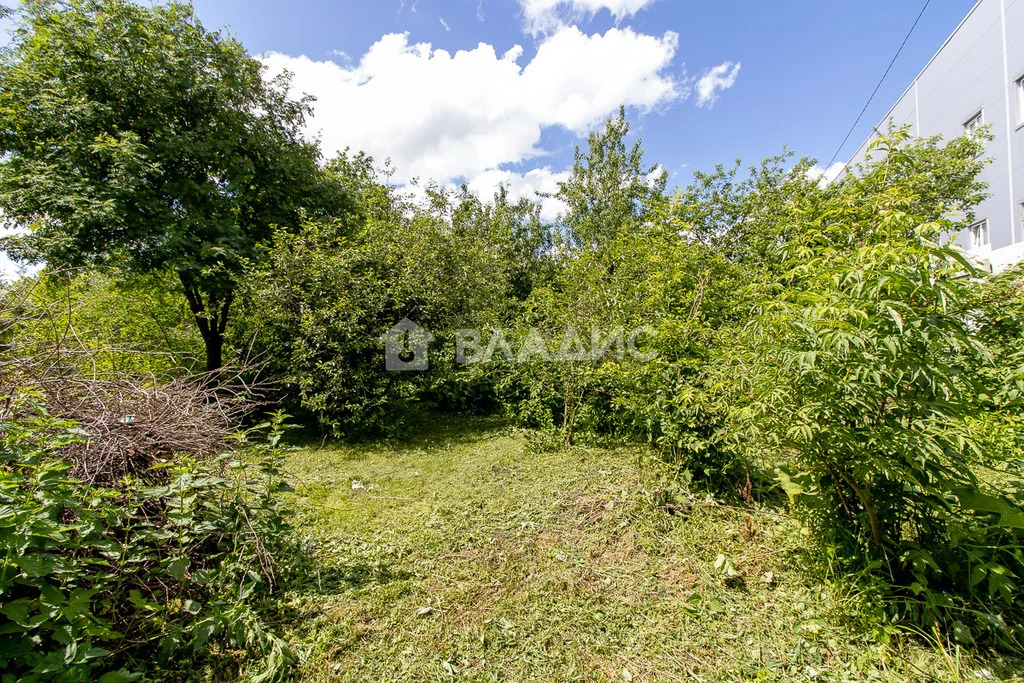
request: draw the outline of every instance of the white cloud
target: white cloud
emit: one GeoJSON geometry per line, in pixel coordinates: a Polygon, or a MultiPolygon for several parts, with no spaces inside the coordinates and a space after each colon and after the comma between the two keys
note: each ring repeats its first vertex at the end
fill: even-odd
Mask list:
{"type": "Polygon", "coordinates": [[[703,73],[696,83],[696,89],[698,94],[697,105],[711,107],[718,98],[718,92],[730,88],[735,82],[741,67],[741,63],[726,61],[719,65],[709,69],[703,73]]]}
{"type": "MultiPolygon", "coordinates": [[[[5,251],[0,250],[0,281],[11,281],[36,274],[42,269],[42,265],[36,264],[22,264],[12,261],[5,251]]],[[[27,229],[19,227],[0,214],[0,238],[15,235],[21,235],[29,233],[27,229]]]]}
{"type": "Polygon", "coordinates": [[[446,32],[450,32],[451,30],[449,25],[442,16],[437,17],[439,18],[440,23],[446,32]]]}
{"type": "Polygon", "coordinates": [[[552,193],[558,191],[558,183],[569,179],[569,171],[553,172],[546,167],[531,170],[524,174],[519,174],[511,171],[494,169],[486,171],[478,175],[467,184],[470,191],[484,201],[491,200],[500,186],[504,186],[513,201],[525,197],[539,202],[541,206],[541,217],[547,221],[552,221],[568,207],[560,200],[551,197],[537,198],[537,192],[552,193]]]}
{"type": "Polygon", "coordinates": [[[649,186],[654,187],[655,185],[666,172],[666,170],[662,164],[658,163],[647,175],[645,178],[649,186]]]}
{"type": "Polygon", "coordinates": [[[39,264],[21,264],[11,261],[4,252],[0,252],[0,281],[12,282],[23,277],[30,277],[42,270],[43,266],[39,264]]]}
{"type": "Polygon", "coordinates": [[[823,188],[828,186],[840,176],[846,168],[846,164],[842,162],[835,162],[826,169],[819,165],[815,165],[806,171],[806,176],[812,180],[817,180],[819,187],[823,188]]]}
{"type": "Polygon", "coordinates": [[[348,147],[365,151],[381,161],[390,157],[397,171],[394,182],[403,183],[415,177],[445,183],[458,178],[475,178],[478,174],[545,154],[539,145],[543,128],[560,127],[581,135],[624,104],[647,110],[677,100],[687,92],[668,72],[679,38],[670,31],[659,37],[618,28],[588,36],[575,27],[564,27],[542,40],[532,61],[521,67],[522,47],[515,46],[499,58],[493,46],[482,43],[473,49],[450,53],[426,43],[409,44],[407,34],[387,34],[373,45],[354,67],[273,53],[263,56],[270,77],[285,69],[293,73],[293,89],[316,96],[309,133],[319,134],[326,155],[348,147]]]}
{"type": "Polygon", "coordinates": [[[564,19],[577,19],[583,16],[592,16],[603,9],[607,9],[617,21],[635,14],[657,0],[518,0],[522,9],[527,31],[534,34],[550,32],[562,26],[564,19]]]}

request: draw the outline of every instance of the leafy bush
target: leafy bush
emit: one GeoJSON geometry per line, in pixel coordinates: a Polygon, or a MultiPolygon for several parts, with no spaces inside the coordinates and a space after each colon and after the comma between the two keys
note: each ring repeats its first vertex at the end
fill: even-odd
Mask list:
{"type": "MultiPolygon", "coordinates": [[[[498,386],[508,414],[525,426],[560,432],[562,444],[571,444],[578,435],[606,435],[649,442],[677,467],[714,486],[731,486],[743,471],[741,459],[722,455],[725,403],[704,371],[717,341],[717,330],[739,316],[741,284],[748,276],[743,265],[725,258],[717,247],[696,237],[713,231],[696,228],[696,221],[710,220],[690,205],[698,190],[686,189],[669,200],[664,194],[665,175],[644,165],[640,142],[627,146],[628,124],[621,114],[589,137],[587,150],[577,150],[573,172],[556,193],[569,209],[558,221],[553,266],[538,282],[516,322],[519,331],[535,328],[552,341],[552,355],[571,330],[589,342],[592,331],[606,339],[616,329],[628,334],[643,328],[640,340],[653,359],[609,354],[600,359],[520,363],[500,370],[498,386]]],[[[747,201],[788,180],[780,172],[735,202],[747,201]]],[[[809,181],[793,182],[803,190],[809,181]]]]}
{"type": "Polygon", "coordinates": [[[196,330],[180,286],[175,279],[160,275],[139,276],[121,281],[109,273],[96,269],[47,270],[35,276],[0,285],[1,324],[8,338],[16,330],[18,343],[4,350],[25,357],[38,357],[48,353],[57,345],[63,345],[62,365],[78,360],[78,365],[91,373],[115,372],[142,375],[190,374],[202,369],[201,356],[202,340],[196,330]]]}
{"type": "Polygon", "coordinates": [[[215,657],[221,647],[248,651],[248,656],[240,661],[255,681],[276,678],[296,659],[286,643],[265,623],[265,602],[286,570],[289,523],[278,494],[283,486],[280,468],[280,415],[274,422],[268,444],[252,444],[242,435],[238,451],[202,462],[186,459],[165,462],[146,479],[127,479],[117,488],[92,487],[69,477],[70,464],[53,454],[82,437],[73,424],[47,416],[42,407],[25,396],[0,426],[0,664],[5,680],[119,681],[140,679],[143,672],[184,679],[191,662],[239,671],[233,657],[215,657]]]}
{"type": "Polygon", "coordinates": [[[992,388],[995,392],[980,395],[978,415],[983,415],[985,411],[995,410],[1009,416],[1020,416],[1024,407],[1024,263],[1005,272],[987,279],[978,287],[973,288],[969,314],[974,324],[976,334],[992,352],[993,362],[978,368],[984,385],[992,388]]]}
{"type": "Polygon", "coordinates": [[[489,396],[487,377],[455,373],[453,353],[444,354],[456,329],[494,325],[531,289],[534,268],[530,261],[515,256],[532,252],[538,243],[536,210],[529,202],[510,203],[502,192],[487,207],[465,191],[455,194],[428,189],[426,202],[415,202],[379,181],[368,157],[341,158],[332,164],[362,198],[364,223],[355,230],[335,224],[309,222],[296,234],[280,232],[262,267],[252,269],[240,298],[239,319],[232,333],[239,344],[267,362],[267,376],[278,383],[281,398],[292,413],[308,416],[335,435],[356,436],[400,433],[408,415],[425,395],[456,409],[465,401],[489,396]],[[382,335],[406,316],[436,337],[430,357],[431,373],[386,372],[382,335]]]}
{"type": "Polygon", "coordinates": [[[1017,421],[1005,413],[980,411],[978,398],[1000,390],[985,383],[993,357],[969,319],[974,281],[981,274],[956,247],[942,240],[969,223],[969,209],[977,192],[977,142],[964,138],[950,142],[940,153],[936,140],[907,141],[906,133],[898,132],[875,143],[885,154],[842,185],[828,211],[808,216],[800,239],[787,246],[782,263],[786,272],[773,287],[732,358],[734,372],[746,372],[733,421],[736,436],[791,457],[792,468],[779,470],[786,492],[803,505],[821,538],[874,571],[877,580],[887,582],[897,615],[930,628],[935,621],[949,627],[965,643],[984,631],[1005,644],[1014,642],[1024,624],[1024,597],[1018,583],[1024,579],[1024,507],[1019,484],[1008,483],[1003,473],[1020,473],[1017,421]],[[947,179],[949,194],[923,194],[917,189],[934,175],[947,179]]]}

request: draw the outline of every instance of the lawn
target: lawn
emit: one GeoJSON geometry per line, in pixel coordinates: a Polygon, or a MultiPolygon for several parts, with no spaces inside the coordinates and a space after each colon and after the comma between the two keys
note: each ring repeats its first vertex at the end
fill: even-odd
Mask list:
{"type": "Polygon", "coordinates": [[[294,504],[320,565],[288,596],[290,637],[302,650],[301,680],[657,681],[674,680],[1012,680],[1015,663],[978,657],[881,623],[874,600],[838,573],[785,508],[729,506],[701,494],[664,493],[669,480],[653,460],[638,447],[584,448],[546,454],[531,449],[528,435],[486,419],[451,418],[437,422],[410,441],[361,445],[315,444],[291,453],[287,468],[296,490],[294,504]]]}

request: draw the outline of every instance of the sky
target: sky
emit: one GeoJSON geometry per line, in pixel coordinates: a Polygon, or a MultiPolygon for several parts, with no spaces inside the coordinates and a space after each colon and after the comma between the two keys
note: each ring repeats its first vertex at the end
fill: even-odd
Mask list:
{"type": "MultiPolygon", "coordinates": [[[[571,166],[574,147],[624,103],[634,134],[642,137],[648,163],[668,170],[670,187],[688,184],[693,172],[740,159],[747,165],[787,149],[828,164],[921,10],[924,0],[789,0],[785,2],[653,0],[193,0],[196,11],[207,28],[225,28],[268,66],[268,74],[290,71],[295,92],[317,98],[307,134],[319,137],[326,156],[346,148],[369,152],[380,164],[389,159],[396,183],[466,184],[486,199],[501,182],[516,196],[552,190],[571,166]]],[[[828,171],[837,173],[970,9],[975,0],[932,0],[871,105],[828,171]]],[[[548,203],[544,212],[552,218],[558,205],[548,203]]]]}
{"type": "MultiPolygon", "coordinates": [[[[330,0],[195,0],[196,11],[208,27],[226,26],[274,72],[292,71],[294,87],[318,98],[311,133],[319,134],[326,155],[348,146],[392,162],[397,182],[433,180],[441,184],[464,182],[485,196],[501,181],[519,194],[551,189],[571,165],[573,148],[624,103],[635,133],[643,138],[648,161],[668,169],[670,187],[689,183],[693,172],[738,159],[752,164],[787,147],[798,155],[830,160],[921,10],[923,0],[790,0],[786,2],[658,0],[382,0],[367,3],[330,0]]],[[[842,163],[853,153],[973,5],[974,0],[933,0],[859,125],[836,158],[842,163]]]]}

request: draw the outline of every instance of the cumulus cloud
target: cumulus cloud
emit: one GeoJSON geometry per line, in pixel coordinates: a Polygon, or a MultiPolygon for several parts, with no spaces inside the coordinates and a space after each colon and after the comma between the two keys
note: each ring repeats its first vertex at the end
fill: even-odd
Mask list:
{"type": "Polygon", "coordinates": [[[835,162],[826,169],[819,165],[815,165],[806,171],[806,176],[812,180],[817,180],[819,187],[826,187],[839,177],[846,168],[846,164],[842,162],[835,162]]]}
{"type": "Polygon", "coordinates": [[[711,107],[718,98],[718,92],[730,88],[735,82],[741,67],[741,63],[726,61],[719,65],[711,68],[704,72],[697,81],[695,86],[698,94],[697,105],[704,107],[711,107]]]}
{"type": "Polygon", "coordinates": [[[561,200],[549,197],[538,198],[537,193],[555,193],[558,189],[558,183],[569,179],[569,171],[553,172],[549,167],[535,168],[523,174],[506,170],[492,169],[479,174],[468,183],[469,190],[485,201],[492,198],[500,186],[504,186],[513,201],[523,197],[540,202],[542,219],[552,221],[567,208],[561,200]]]}
{"type": "Polygon", "coordinates": [[[532,61],[521,67],[522,47],[516,46],[499,56],[491,45],[481,43],[474,49],[450,53],[426,43],[410,44],[406,34],[383,35],[354,66],[272,53],[262,56],[270,77],[286,69],[293,74],[294,91],[317,97],[308,133],[319,136],[326,155],[348,147],[363,150],[380,160],[390,157],[397,172],[394,180],[401,183],[416,178],[444,183],[461,178],[470,179],[506,164],[524,161],[545,154],[539,146],[543,129],[557,126],[581,135],[623,104],[647,110],[677,100],[686,92],[668,71],[678,45],[678,35],[670,31],[659,37],[614,27],[603,34],[586,35],[575,27],[563,27],[542,40],[532,61]]]}
{"type": "Polygon", "coordinates": [[[549,32],[563,25],[563,19],[576,19],[582,16],[592,16],[603,9],[607,9],[617,21],[635,14],[657,0],[518,0],[522,9],[527,31],[534,34],[549,32]]]}

